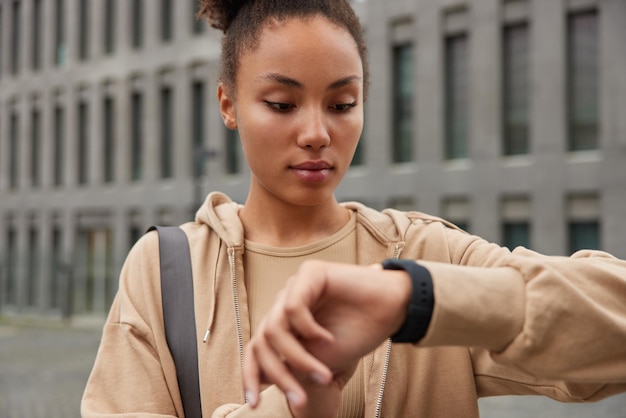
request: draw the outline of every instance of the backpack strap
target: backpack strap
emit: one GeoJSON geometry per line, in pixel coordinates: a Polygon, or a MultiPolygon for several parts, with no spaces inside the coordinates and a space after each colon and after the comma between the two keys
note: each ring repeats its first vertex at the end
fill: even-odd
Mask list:
{"type": "Polygon", "coordinates": [[[167,342],[176,367],[177,377],[185,418],[202,418],[200,391],[199,386],[199,372],[196,330],[194,308],[193,279],[189,246],[187,237],[183,230],[178,227],[171,227],[153,226],[148,231],[157,230],[159,237],[159,248],[161,279],[161,290],[165,333],[167,342]]]}

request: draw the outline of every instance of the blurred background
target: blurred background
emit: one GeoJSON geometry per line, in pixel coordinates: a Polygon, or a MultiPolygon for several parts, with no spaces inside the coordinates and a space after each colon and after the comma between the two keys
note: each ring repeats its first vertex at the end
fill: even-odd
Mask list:
{"type": "MultiPolygon", "coordinates": [[[[190,220],[208,192],[218,189],[243,204],[246,197],[249,173],[236,134],[223,126],[215,96],[219,70],[220,34],[195,18],[198,0],[0,0],[0,417],[73,417],[98,345],[100,328],[117,289],[117,278],[127,251],[151,224],[174,225],[190,220]],[[63,392],[55,398],[61,412],[42,401],[42,393],[63,392]],[[47,370],[47,379],[34,372],[47,370]]],[[[568,255],[581,248],[596,248],[626,259],[626,55],[626,0],[364,0],[353,2],[367,33],[372,81],[366,106],[366,125],[353,164],[337,193],[339,200],[359,200],[375,208],[413,209],[444,217],[472,233],[511,248],[521,245],[550,255],[568,255]]],[[[480,401],[484,417],[626,417],[626,397],[621,396],[593,406],[562,406],[551,401],[503,399],[480,401]]]]}

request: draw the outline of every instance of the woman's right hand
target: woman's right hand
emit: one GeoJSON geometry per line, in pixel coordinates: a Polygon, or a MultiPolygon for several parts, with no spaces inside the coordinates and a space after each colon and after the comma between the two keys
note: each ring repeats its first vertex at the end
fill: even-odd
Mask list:
{"type": "MultiPolygon", "coordinates": [[[[377,268],[319,261],[304,262],[296,274],[292,276],[272,307],[262,321],[259,328],[245,349],[244,368],[244,383],[251,406],[256,406],[261,382],[275,384],[287,395],[293,412],[306,414],[309,408],[320,407],[318,398],[331,400],[331,405],[339,401],[341,391],[354,372],[360,358],[374,349],[397,330],[404,320],[411,292],[411,283],[407,273],[400,271],[382,270],[379,264],[377,268]]],[[[317,416],[334,416],[325,414],[318,412],[317,416]]]]}

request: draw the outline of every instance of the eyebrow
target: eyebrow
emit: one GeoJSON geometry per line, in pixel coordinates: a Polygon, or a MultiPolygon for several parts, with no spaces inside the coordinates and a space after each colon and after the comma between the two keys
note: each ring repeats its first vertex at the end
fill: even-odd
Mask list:
{"type": "MultiPolygon", "coordinates": [[[[259,77],[259,79],[266,81],[278,83],[292,88],[303,89],[304,85],[300,82],[287,76],[276,73],[268,73],[259,77]]],[[[361,78],[355,75],[351,75],[340,79],[333,82],[327,87],[327,90],[332,90],[340,88],[356,81],[362,80],[361,78]]]]}
{"type": "Polygon", "coordinates": [[[352,76],[345,77],[334,82],[330,84],[327,88],[327,90],[331,90],[343,87],[344,86],[348,85],[354,82],[357,82],[361,80],[361,78],[355,75],[350,75],[352,76]]]}

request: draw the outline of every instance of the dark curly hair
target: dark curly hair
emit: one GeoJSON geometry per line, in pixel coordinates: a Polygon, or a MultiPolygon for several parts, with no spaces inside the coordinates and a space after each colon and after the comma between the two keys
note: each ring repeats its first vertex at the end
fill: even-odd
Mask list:
{"type": "Polygon", "coordinates": [[[289,18],[303,18],[319,15],[348,31],[354,40],[362,61],[364,77],[364,90],[366,94],[369,78],[366,44],[358,17],[351,6],[348,0],[200,0],[200,7],[196,17],[206,19],[212,27],[223,31],[221,69],[220,80],[228,87],[234,87],[238,68],[239,59],[243,51],[252,50],[257,47],[259,36],[267,21],[271,19],[283,21],[289,18]]]}

